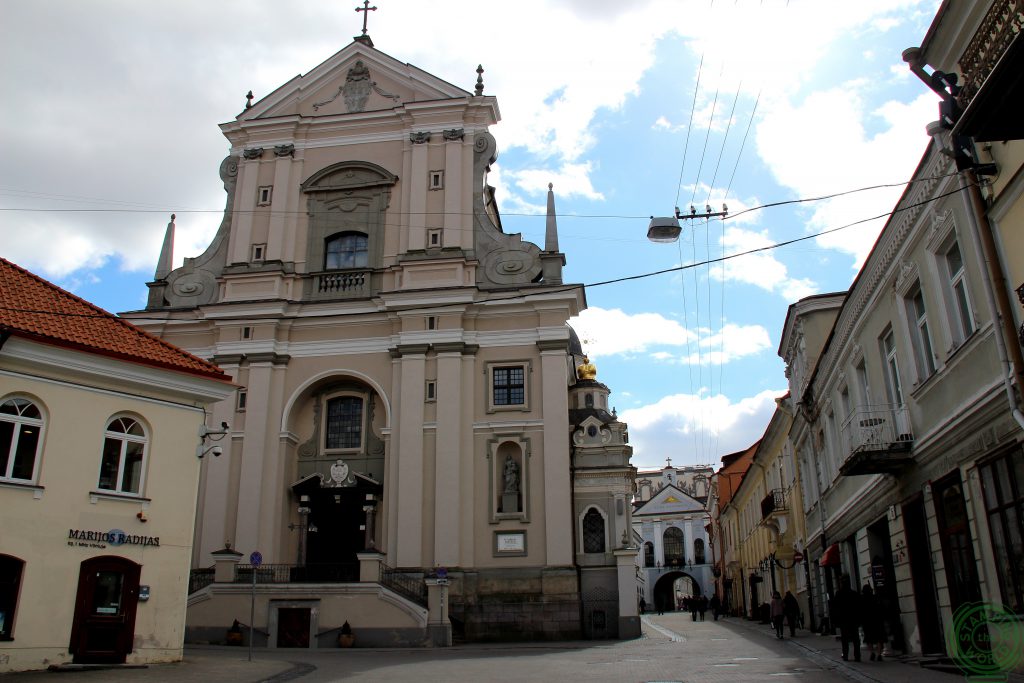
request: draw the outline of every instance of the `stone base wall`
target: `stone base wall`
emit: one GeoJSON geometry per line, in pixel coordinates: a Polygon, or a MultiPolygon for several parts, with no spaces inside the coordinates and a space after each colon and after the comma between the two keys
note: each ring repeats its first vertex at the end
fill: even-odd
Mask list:
{"type": "Polygon", "coordinates": [[[541,641],[578,639],[582,637],[580,618],[580,600],[576,569],[535,569],[506,569],[465,572],[450,571],[449,610],[456,636],[471,642],[496,641],[541,641]]]}

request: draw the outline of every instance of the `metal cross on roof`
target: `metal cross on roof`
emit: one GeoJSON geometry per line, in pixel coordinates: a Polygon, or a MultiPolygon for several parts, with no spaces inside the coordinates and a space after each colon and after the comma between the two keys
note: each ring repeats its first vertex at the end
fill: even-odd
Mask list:
{"type": "Polygon", "coordinates": [[[369,0],[364,0],[363,7],[361,8],[355,8],[355,12],[363,12],[363,20],[362,35],[365,36],[367,35],[367,20],[369,11],[375,11],[378,9],[376,6],[370,7],[369,0]]]}

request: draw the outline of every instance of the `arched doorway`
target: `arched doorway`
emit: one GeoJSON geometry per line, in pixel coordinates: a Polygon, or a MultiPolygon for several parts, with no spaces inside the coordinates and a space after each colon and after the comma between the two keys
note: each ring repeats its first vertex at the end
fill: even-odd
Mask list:
{"type": "Polygon", "coordinates": [[[699,583],[690,575],[684,572],[672,571],[664,574],[656,582],[653,590],[654,604],[656,608],[660,605],[663,611],[674,611],[681,597],[701,596],[702,592],[699,583]]]}
{"type": "Polygon", "coordinates": [[[126,655],[133,650],[134,632],[141,565],[125,558],[114,556],[99,556],[81,562],[70,649],[75,663],[125,663],[126,655]]]}

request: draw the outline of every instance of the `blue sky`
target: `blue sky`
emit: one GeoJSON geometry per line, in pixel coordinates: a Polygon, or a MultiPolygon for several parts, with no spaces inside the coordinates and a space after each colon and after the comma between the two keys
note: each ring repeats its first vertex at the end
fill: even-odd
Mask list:
{"type": "MultiPolygon", "coordinates": [[[[908,180],[928,142],[924,126],[937,117],[936,100],[900,61],[902,49],[920,44],[938,4],[936,0],[865,0],[857,3],[756,0],[614,2],[601,0],[526,0],[514,3],[378,1],[368,27],[377,48],[471,91],[481,62],[487,94],[497,96],[503,119],[493,130],[501,153],[489,181],[496,187],[506,229],[542,245],[546,184],[554,183],[567,281],[589,284],[677,267],[808,235],[890,211],[903,187],[882,188],[831,199],[734,214],[762,204],[824,195],[908,180]],[[690,206],[728,204],[732,218],[684,223],[683,238],[674,245],[646,241],[647,217],[690,206]]],[[[228,148],[216,125],[236,116],[250,88],[258,98],[344,47],[362,26],[354,7],[334,0],[154,3],[42,0],[0,8],[0,53],[6,106],[0,109],[0,216],[0,254],[113,312],[142,309],[169,214],[178,213],[176,259],[201,253],[218,225],[225,198],[216,171],[228,148]]],[[[587,289],[589,309],[574,323],[630,432],[638,467],[711,462],[758,439],[787,384],[776,351],[788,303],[805,295],[847,289],[882,224],[875,222],[719,264],[587,289]]]]}

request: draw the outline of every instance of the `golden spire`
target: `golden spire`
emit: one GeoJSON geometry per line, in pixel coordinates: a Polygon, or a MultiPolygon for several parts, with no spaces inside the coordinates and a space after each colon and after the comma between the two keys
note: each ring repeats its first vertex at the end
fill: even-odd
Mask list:
{"type": "Polygon", "coordinates": [[[579,378],[591,380],[595,379],[597,374],[596,367],[590,362],[588,356],[583,356],[583,363],[577,366],[577,373],[579,378]]]}

